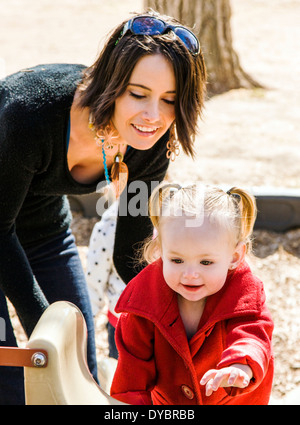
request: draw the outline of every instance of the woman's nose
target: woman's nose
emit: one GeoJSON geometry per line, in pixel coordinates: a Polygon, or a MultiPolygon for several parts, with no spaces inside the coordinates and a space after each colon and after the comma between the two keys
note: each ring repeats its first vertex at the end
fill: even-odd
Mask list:
{"type": "Polygon", "coordinates": [[[154,102],[149,103],[143,112],[143,118],[145,121],[152,122],[158,121],[160,117],[160,112],[159,105],[157,102],[153,101],[154,102]]]}

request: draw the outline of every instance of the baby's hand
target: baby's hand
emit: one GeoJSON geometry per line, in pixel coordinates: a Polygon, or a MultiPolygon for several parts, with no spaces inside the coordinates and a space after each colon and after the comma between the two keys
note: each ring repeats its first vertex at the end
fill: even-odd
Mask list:
{"type": "Polygon", "coordinates": [[[250,367],[246,365],[238,364],[234,364],[234,365],[224,368],[218,370],[212,369],[206,372],[202,378],[200,382],[201,386],[206,384],[206,396],[209,396],[220,387],[227,387],[232,386],[236,387],[243,388],[247,387],[253,375],[250,367]]]}

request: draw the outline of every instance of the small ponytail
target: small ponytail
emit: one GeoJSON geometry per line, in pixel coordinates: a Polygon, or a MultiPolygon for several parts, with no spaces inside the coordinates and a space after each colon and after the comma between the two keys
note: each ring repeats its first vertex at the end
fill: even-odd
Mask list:
{"type": "Polygon", "coordinates": [[[141,259],[147,263],[150,263],[156,260],[160,255],[160,235],[159,228],[160,220],[163,215],[163,208],[166,201],[170,199],[174,194],[174,193],[181,189],[181,185],[163,182],[154,189],[150,197],[149,202],[149,215],[154,228],[153,236],[151,236],[145,240],[143,246],[141,259]]]}
{"type": "Polygon", "coordinates": [[[164,183],[157,186],[153,191],[150,198],[149,203],[149,215],[153,225],[157,229],[159,224],[159,220],[162,214],[162,210],[164,205],[165,200],[169,199],[173,196],[174,192],[180,190],[181,188],[180,184],[162,182],[164,183]]]}
{"type": "Polygon", "coordinates": [[[253,229],[257,215],[257,211],[256,202],[254,196],[245,190],[236,187],[232,187],[227,193],[228,195],[232,197],[233,202],[235,202],[240,211],[240,231],[239,240],[244,241],[247,247],[247,251],[251,251],[251,237],[253,229]]]}

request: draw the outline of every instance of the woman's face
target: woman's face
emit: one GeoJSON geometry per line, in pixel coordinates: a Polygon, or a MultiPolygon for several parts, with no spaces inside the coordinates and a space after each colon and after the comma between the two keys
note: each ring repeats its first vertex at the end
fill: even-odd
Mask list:
{"type": "Polygon", "coordinates": [[[173,68],[170,62],[161,54],[157,54],[142,57],[137,63],[131,75],[128,85],[124,94],[117,98],[115,102],[115,108],[112,121],[120,136],[119,143],[125,143],[136,149],[143,150],[151,148],[167,131],[175,119],[175,110],[176,82],[173,68]]]}

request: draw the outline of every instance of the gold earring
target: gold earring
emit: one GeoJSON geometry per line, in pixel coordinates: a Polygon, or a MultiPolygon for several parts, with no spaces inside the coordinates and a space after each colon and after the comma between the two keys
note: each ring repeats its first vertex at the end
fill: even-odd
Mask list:
{"type": "Polygon", "coordinates": [[[97,129],[99,130],[94,130],[96,143],[98,146],[102,147],[104,140],[104,148],[107,152],[111,151],[116,147],[116,143],[113,140],[118,138],[118,133],[116,129],[114,128],[112,124],[108,124],[103,128],[97,129]]]}
{"type": "Polygon", "coordinates": [[[96,144],[101,147],[102,151],[103,162],[105,178],[109,186],[111,182],[114,189],[116,198],[118,198],[126,187],[128,179],[128,169],[127,165],[123,161],[123,156],[120,150],[120,145],[113,142],[113,138],[114,139],[118,138],[118,133],[112,124],[108,124],[107,126],[96,131],[96,130],[92,116],[90,114],[89,121],[89,127],[95,135],[96,144]],[[111,181],[110,181],[106,158],[106,151],[114,149],[116,145],[118,145],[118,152],[114,157],[114,161],[111,170],[111,181]]]}
{"type": "Polygon", "coordinates": [[[180,154],[180,144],[177,138],[176,124],[175,123],[171,126],[170,131],[169,141],[167,143],[167,155],[166,153],[167,158],[171,160],[171,161],[175,161],[176,157],[180,154]]]}

